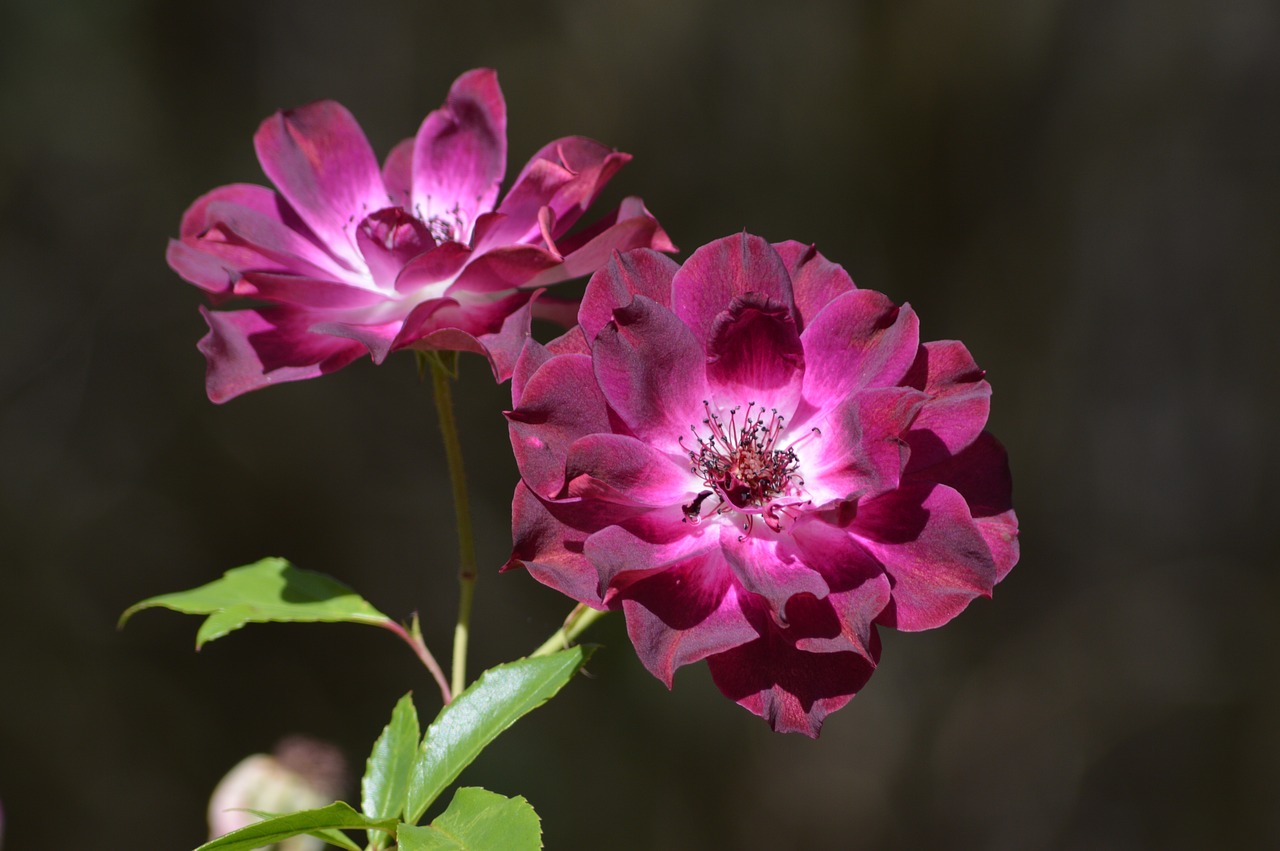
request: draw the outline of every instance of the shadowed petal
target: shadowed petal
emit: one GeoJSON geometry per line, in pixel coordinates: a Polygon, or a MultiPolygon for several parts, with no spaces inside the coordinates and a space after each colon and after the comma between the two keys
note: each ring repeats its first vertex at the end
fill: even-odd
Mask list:
{"type": "Polygon", "coordinates": [[[641,661],[650,672],[670,688],[675,670],[682,666],[738,646],[753,639],[757,635],[739,606],[737,590],[728,579],[729,575],[716,553],[711,551],[629,584],[619,595],[626,618],[628,634],[641,661]]]}
{"type": "Polygon", "coordinates": [[[982,432],[973,443],[954,456],[948,456],[927,467],[917,468],[914,453],[903,481],[915,483],[938,482],[953,488],[963,496],[996,562],[996,582],[1001,580],[1017,562],[1019,555],[1017,518],[1012,509],[1012,480],[1006,451],[996,438],[987,432],[982,432]]]}
{"type": "Polygon", "coordinates": [[[604,603],[597,593],[598,573],[582,553],[586,534],[559,522],[548,511],[546,507],[522,482],[516,488],[512,506],[513,518],[513,552],[503,571],[524,567],[540,582],[576,600],[602,609],[604,603]]]}
{"type": "Polygon", "coordinates": [[[613,513],[622,525],[608,525],[590,535],[586,542],[584,551],[598,571],[601,595],[610,586],[624,587],[642,576],[718,551],[719,541],[716,530],[684,523],[678,509],[657,509],[625,516],[618,512],[613,513]]]}
{"type": "Polygon", "coordinates": [[[557,238],[564,234],[581,216],[595,200],[604,186],[631,157],[591,139],[579,136],[571,136],[552,141],[539,150],[520,173],[499,210],[507,213],[513,196],[534,194],[522,190],[528,178],[546,164],[567,175],[568,179],[556,182],[552,187],[537,180],[534,185],[542,195],[537,204],[549,207],[554,215],[556,225],[552,235],[557,238]]]}
{"type": "Polygon", "coordinates": [[[857,515],[849,529],[869,551],[881,561],[893,584],[893,599],[878,622],[907,631],[918,631],[943,625],[962,611],[976,597],[989,596],[997,578],[993,556],[969,512],[968,505],[957,491],[942,485],[909,485],[858,505],[857,515]]]}
{"type": "Polygon", "coordinates": [[[294,314],[276,309],[213,312],[200,308],[210,330],[197,345],[208,361],[206,384],[208,396],[214,403],[221,403],[249,391],[271,384],[300,380],[334,371],[352,362],[364,353],[364,347],[353,341],[309,332],[306,323],[294,314]]]}
{"type": "Polygon", "coordinates": [[[593,273],[608,261],[613,253],[648,248],[660,251],[672,251],[676,250],[657,221],[637,197],[625,198],[615,213],[590,226],[558,241],[557,248],[564,259],[563,263],[544,272],[525,286],[543,286],[593,273]]]}
{"type": "Polygon", "coordinates": [[[925,467],[939,462],[974,442],[983,429],[989,415],[991,388],[964,345],[958,341],[927,342],[920,347],[916,360],[902,383],[922,390],[930,395],[906,438],[912,447],[913,467],[925,467]]]}
{"type": "Polygon", "coordinates": [[[569,449],[575,440],[589,434],[611,431],[604,397],[595,383],[591,359],[584,355],[564,355],[549,359],[526,380],[523,392],[514,409],[506,414],[512,446],[522,479],[535,491],[549,499],[559,496],[565,484],[565,467],[569,449]]]}
{"type": "Polygon", "coordinates": [[[816,739],[827,715],[848,703],[870,678],[879,655],[879,641],[873,630],[870,659],[856,652],[817,653],[801,651],[796,645],[798,641],[826,633],[832,626],[830,619],[803,620],[798,617],[784,630],[768,618],[757,616],[754,620],[759,636],[756,640],[708,658],[709,669],[716,685],[723,694],[764,719],[778,732],[798,732],[816,739]]]}

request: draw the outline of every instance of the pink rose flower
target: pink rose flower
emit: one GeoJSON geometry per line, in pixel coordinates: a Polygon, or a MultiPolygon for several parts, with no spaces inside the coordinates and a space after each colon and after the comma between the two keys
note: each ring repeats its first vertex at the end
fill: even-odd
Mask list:
{"type": "Polygon", "coordinates": [[[871,676],[879,657],[878,625],[918,631],[943,625],[1000,581],[1018,560],[1017,535],[1006,452],[984,429],[991,389],[962,343],[919,343],[917,315],[873,291],[857,289],[845,271],[809,247],[740,234],[698,248],[682,267],[657,252],[641,249],[617,256],[591,279],[579,311],[579,327],[545,347],[530,341],[515,367],[509,431],[522,478],[514,497],[514,552],[508,567],[524,566],[537,580],[595,608],[621,609],[642,664],[669,686],[678,667],[706,658],[719,690],[778,729],[817,736],[825,716],[847,703],[871,676]]]}
{"type": "Polygon", "coordinates": [[[612,215],[584,230],[567,233],[629,156],[579,136],[551,141],[530,160],[500,203],[496,202],[506,163],[506,110],[494,70],[480,69],[464,73],[452,86],[443,107],[427,116],[415,137],[394,147],[381,169],[362,130],[344,106],[324,100],[265,119],[253,140],[263,170],[279,191],[245,183],[220,187],[198,199],[184,214],[179,239],[171,241],[166,256],[171,267],[217,304],[240,296],[266,305],[223,311],[201,310],[211,330],[198,344],[208,361],[207,392],[215,403],[272,383],[309,378],[339,369],[367,352],[378,363],[396,349],[473,351],[487,356],[498,381],[506,380],[528,334],[531,312],[572,317],[572,307],[535,299],[542,286],[596,271],[614,251],[642,247],[674,251],[665,233],[638,198],[626,198],[612,215]]]}

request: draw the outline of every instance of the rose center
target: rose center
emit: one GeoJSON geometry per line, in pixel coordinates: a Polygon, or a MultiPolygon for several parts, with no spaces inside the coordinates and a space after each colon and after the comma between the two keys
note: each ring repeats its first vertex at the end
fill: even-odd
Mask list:
{"type": "Polygon", "coordinates": [[[703,502],[714,495],[720,501],[717,513],[736,511],[746,514],[744,527],[749,533],[754,515],[763,515],[766,524],[776,531],[780,526],[780,512],[786,509],[774,504],[779,497],[796,496],[804,482],[798,474],[800,462],[793,447],[779,448],[778,441],[785,424],[785,418],[774,409],[766,410],[752,401],[744,410],[737,406],[729,411],[727,422],[711,410],[710,403],[703,401],[706,416],[701,422],[709,434],[705,438],[695,424],[690,427],[697,442],[696,448],[686,445],[682,436],[679,442],[689,457],[691,472],[700,476],[707,489],[683,508],[686,522],[699,522],[703,502]]]}

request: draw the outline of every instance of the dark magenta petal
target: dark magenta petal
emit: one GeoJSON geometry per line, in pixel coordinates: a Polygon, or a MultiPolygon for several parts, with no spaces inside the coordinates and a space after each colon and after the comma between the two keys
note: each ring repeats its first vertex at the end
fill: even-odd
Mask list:
{"type": "Polygon", "coordinates": [[[959,614],[976,597],[989,596],[996,580],[995,562],[991,552],[969,512],[968,505],[957,491],[942,485],[910,485],[860,504],[850,530],[883,565],[893,584],[892,601],[878,622],[912,632],[941,626],[959,614]]]}
{"type": "Polygon", "coordinates": [[[330,335],[356,341],[366,348],[375,364],[381,364],[393,349],[397,335],[401,328],[401,323],[397,321],[380,324],[368,324],[334,321],[330,322],[320,322],[311,326],[312,333],[330,335]]]}
{"type": "Polygon", "coordinates": [[[824,418],[807,422],[798,428],[817,428],[796,451],[805,459],[804,470],[806,488],[816,503],[821,504],[833,499],[854,499],[891,490],[899,485],[908,453],[905,438],[908,428],[927,398],[922,392],[907,387],[886,387],[863,391],[848,397],[824,418]]]}
{"type": "Polygon", "coordinates": [[[736,647],[755,638],[756,632],[745,616],[738,601],[738,592],[728,580],[728,571],[717,565],[718,555],[713,552],[693,558],[630,584],[619,595],[626,618],[628,633],[639,658],[648,670],[670,688],[675,669],[736,647]]]}
{"type": "Polygon", "coordinates": [[[585,534],[559,522],[522,482],[516,488],[512,506],[513,518],[513,553],[503,570],[524,567],[540,582],[574,599],[601,608],[604,600],[597,594],[598,580],[597,572],[583,554],[585,534]]]}
{"type": "Polygon", "coordinates": [[[423,223],[399,207],[388,207],[372,213],[360,222],[356,230],[357,244],[374,281],[378,286],[388,289],[393,288],[402,270],[410,260],[435,248],[436,242],[423,223]]]}
{"type": "Polygon", "coordinates": [[[812,319],[801,335],[805,356],[804,399],[814,410],[829,410],[850,394],[864,388],[897,385],[914,361],[918,346],[918,320],[909,306],[898,307],[882,294],[868,290],[854,290],[834,299],[812,319]]]}
{"type": "Polygon", "coordinates": [[[617,253],[590,278],[579,310],[578,319],[588,340],[593,340],[603,327],[612,320],[615,309],[629,305],[636,294],[643,295],[670,309],[672,279],[679,266],[674,260],[652,249],[637,249],[623,253],[617,253]]]}
{"type": "Polygon", "coordinates": [[[773,244],[791,277],[793,295],[798,315],[797,322],[801,332],[820,310],[837,297],[856,288],[852,280],[843,267],[828,260],[812,246],[792,241],[773,244]]]}
{"type": "Polygon", "coordinates": [[[453,83],[443,106],[425,118],[416,136],[413,152],[413,175],[412,212],[429,222],[434,218],[444,223],[473,224],[477,216],[492,210],[505,169],[507,141],[505,104],[494,70],[477,68],[462,75],[453,83]]]}
{"type": "Polygon", "coordinates": [[[804,368],[803,351],[791,311],[779,302],[769,300],[758,294],[735,297],[717,318],[708,341],[706,375],[716,401],[727,408],[754,402],[766,408],[776,409],[786,421],[792,417],[799,400],[804,368]]]}
{"type": "MultiPolygon", "coordinates": [[[[683,523],[679,509],[662,509],[626,514],[611,506],[602,506],[597,503],[595,507],[608,509],[588,519],[588,523],[597,524],[617,520],[620,525],[607,525],[592,533],[587,539],[584,552],[598,571],[601,592],[614,585],[625,586],[639,577],[717,552],[719,548],[719,537],[715,530],[683,523]]],[[[579,506],[556,506],[567,510],[566,517],[583,518],[579,506]]]]}
{"type": "Polygon", "coordinates": [[[678,464],[668,455],[633,437],[614,434],[591,434],[580,438],[571,445],[566,462],[566,478],[570,483],[570,496],[609,498],[614,494],[622,495],[622,501],[651,506],[669,506],[689,502],[702,482],[689,471],[687,463],[678,464]]]}
{"type": "Polygon", "coordinates": [[[590,227],[576,232],[569,237],[558,241],[557,247],[563,258],[563,263],[544,272],[525,286],[543,286],[593,273],[607,262],[614,253],[646,248],[662,251],[674,251],[675,247],[661,227],[638,198],[625,198],[616,212],[590,227]]]}
{"type": "MultiPolygon", "coordinates": [[[[553,323],[563,328],[579,331],[576,323],[580,301],[575,298],[561,296],[542,294],[532,301],[533,314],[535,318],[553,323]]],[[[543,293],[542,289],[537,292],[543,293]]]]}
{"type": "Polygon", "coordinates": [[[321,311],[367,307],[386,303],[389,299],[385,293],[337,282],[293,275],[253,272],[246,272],[233,290],[238,295],[321,311]]]}
{"type": "Polygon", "coordinates": [[[395,348],[408,347],[423,350],[465,351],[483,355],[489,362],[496,381],[503,382],[510,378],[521,351],[531,336],[532,311],[530,301],[534,294],[520,292],[494,302],[463,305],[444,299],[449,304],[433,312],[421,326],[411,329],[408,318],[396,341],[395,348]]]}
{"type": "Polygon", "coordinates": [[[871,677],[879,654],[879,642],[873,630],[870,659],[854,651],[823,653],[802,651],[796,643],[809,638],[827,636],[839,621],[833,616],[823,613],[823,600],[817,606],[796,606],[796,615],[785,630],[765,618],[757,618],[756,625],[760,634],[755,640],[708,658],[708,665],[716,685],[723,694],[764,719],[778,732],[798,732],[816,739],[827,715],[848,703],[871,677]]]}
{"type": "Polygon", "coordinates": [[[989,432],[982,432],[974,442],[954,456],[948,456],[926,467],[917,467],[914,451],[903,481],[926,484],[936,482],[952,487],[963,496],[995,559],[997,581],[1001,580],[1016,563],[1019,557],[1018,522],[1012,507],[1012,482],[1006,450],[989,432]]]}
{"type": "Polygon", "coordinates": [[[743,233],[723,238],[696,249],[675,275],[672,282],[672,303],[674,312],[692,329],[698,340],[710,339],[719,316],[737,298],[752,292],[783,306],[788,312],[794,309],[791,282],[782,260],[772,246],[761,238],[743,233]]]}
{"type": "Polygon", "coordinates": [[[590,358],[583,355],[565,355],[550,358],[528,378],[514,410],[507,413],[511,440],[518,468],[523,479],[534,491],[550,499],[559,496],[565,484],[565,466],[569,448],[576,440],[589,434],[611,431],[604,397],[596,385],[590,358]]]}
{"type": "Polygon", "coordinates": [[[540,215],[556,192],[574,179],[573,174],[562,167],[547,160],[535,160],[506,195],[496,212],[483,215],[477,221],[472,240],[474,246],[480,251],[494,245],[530,242],[534,244],[542,243],[545,248],[554,249],[554,241],[547,244],[540,222],[540,215]]]}
{"type": "MultiPolygon", "coordinates": [[[[815,633],[797,643],[800,649],[816,652],[832,652],[853,650],[871,658],[873,624],[891,600],[891,586],[881,564],[847,530],[835,527],[810,516],[797,523],[792,531],[797,547],[807,565],[824,577],[831,592],[822,601],[839,624],[838,633],[815,633]]],[[[786,614],[788,622],[807,619],[803,607],[814,608],[818,602],[814,597],[797,596],[789,603],[786,614]]]]}
{"type": "Polygon", "coordinates": [[[387,191],[389,202],[412,213],[413,158],[414,138],[403,140],[392,149],[385,160],[382,173],[384,185],[387,191]]]}
{"type": "Polygon", "coordinates": [[[232,287],[244,269],[258,268],[282,271],[289,271],[278,264],[270,261],[250,249],[234,246],[215,245],[212,251],[205,246],[193,240],[189,242],[170,240],[166,249],[166,263],[182,278],[205,291],[213,303],[218,304],[231,294],[232,287]],[[223,248],[230,249],[225,256],[223,248]]]}
{"type": "Polygon", "coordinates": [[[922,390],[930,396],[906,437],[912,448],[912,467],[922,468],[942,461],[973,443],[984,428],[990,409],[991,387],[964,345],[958,341],[928,342],[920,347],[916,360],[904,380],[905,384],[922,390]]]}
{"type": "Polygon", "coordinates": [[[498,210],[511,213],[515,206],[513,199],[523,197],[522,206],[528,207],[533,202],[550,208],[555,220],[554,238],[563,235],[582,215],[617,171],[631,159],[629,155],[612,149],[592,139],[575,136],[554,140],[538,151],[521,172],[498,210]],[[533,175],[549,166],[557,173],[567,175],[566,179],[548,183],[543,180],[530,180],[533,175]]]}
{"type": "Polygon", "coordinates": [[[560,261],[544,249],[533,246],[509,245],[488,251],[470,262],[449,289],[450,295],[455,291],[486,293],[500,292],[525,286],[542,272],[557,266],[560,261]]]}
{"type": "Polygon", "coordinates": [[[780,621],[784,621],[788,601],[796,594],[809,594],[821,598],[828,594],[829,588],[823,576],[805,562],[790,536],[769,534],[763,522],[757,519],[751,532],[725,523],[719,526],[721,547],[737,581],[744,590],[760,596],[768,603],[773,617],[780,621]]]}
{"type": "Polygon", "coordinates": [[[614,310],[614,320],[601,331],[592,346],[596,380],[611,408],[636,436],[665,452],[681,453],[679,439],[690,434],[690,427],[703,418],[703,401],[710,398],[703,365],[705,358],[702,348],[687,326],[670,311],[642,295],[637,295],[630,304],[614,310]]]}
{"type": "Polygon", "coordinates": [[[354,341],[309,332],[304,320],[278,309],[211,312],[202,308],[201,312],[210,328],[209,333],[197,345],[208,361],[206,384],[210,401],[221,403],[244,393],[267,385],[305,379],[336,371],[364,354],[364,347],[354,341]]]}
{"type": "Polygon", "coordinates": [[[294,110],[279,112],[264,121],[255,136],[255,145],[262,168],[291,206],[331,251],[353,269],[363,266],[355,242],[355,225],[369,213],[386,206],[387,196],[377,161],[362,130],[346,109],[333,101],[321,101],[294,110]]]}

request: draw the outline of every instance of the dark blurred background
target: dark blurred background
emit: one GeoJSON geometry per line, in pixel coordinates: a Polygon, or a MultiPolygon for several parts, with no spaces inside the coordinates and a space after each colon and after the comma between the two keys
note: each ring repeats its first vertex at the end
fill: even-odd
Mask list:
{"type": "MultiPolygon", "coordinates": [[[[558,700],[523,721],[462,777],[536,804],[550,849],[1280,848],[1280,591],[1277,580],[1277,270],[1280,266],[1280,8],[1272,1],[1015,0],[781,3],[692,0],[418,3],[11,1],[0,7],[0,752],[6,848],[184,849],[204,840],[204,806],[215,781],[242,757],[297,732],[336,742],[353,764],[349,801],[369,746],[406,688],[430,716],[438,698],[413,656],[386,633],[345,625],[254,626],[194,654],[195,618],[149,611],[117,633],[118,613],[144,596],[191,587],[270,553],[344,579],[393,616],[420,610],[429,643],[446,658],[455,603],[453,521],[430,397],[407,354],[213,406],[204,396],[198,292],[165,267],[164,248],[188,202],[217,184],[263,181],[250,136],[271,110],[334,97],[355,112],[380,155],[415,130],[460,71],[495,66],[510,105],[510,175],[548,139],[580,132],[635,154],[604,200],[640,193],[685,251],[736,230],[814,243],[861,284],[915,305],[926,339],[963,338],[996,388],[991,427],[1011,451],[1023,559],[997,593],[937,633],[885,635],[882,666],[856,701],[830,718],[820,741],[781,735],[719,695],[702,665],[682,671],[671,694],[640,667],[617,618],[591,634],[606,646],[558,700]]],[[[516,475],[499,412],[510,400],[477,357],[467,357],[459,404],[481,544],[473,667],[491,665],[531,650],[557,626],[570,604],[522,574],[496,575],[509,550],[509,499],[516,475]]]]}

